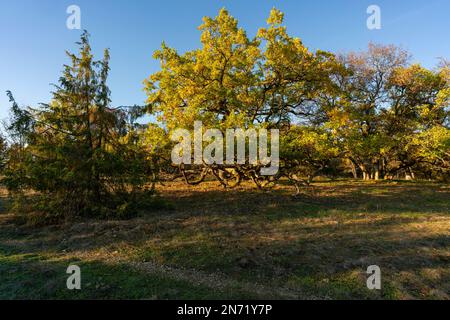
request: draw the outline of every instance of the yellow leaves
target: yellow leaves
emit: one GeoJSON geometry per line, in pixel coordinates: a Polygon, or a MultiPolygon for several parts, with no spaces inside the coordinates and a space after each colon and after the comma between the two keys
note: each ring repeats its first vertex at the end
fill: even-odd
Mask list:
{"type": "Polygon", "coordinates": [[[432,113],[432,111],[428,105],[422,105],[424,106],[419,106],[418,108],[420,116],[420,117],[424,118],[428,118],[432,113]]]}
{"type": "Polygon", "coordinates": [[[450,149],[450,129],[440,126],[435,126],[431,128],[422,132],[416,134],[412,136],[408,145],[406,149],[416,150],[420,156],[425,157],[428,161],[432,161],[439,157],[443,157],[450,149]]]}
{"type": "MultiPolygon", "coordinates": [[[[317,97],[317,90],[328,87],[323,82],[327,80],[333,55],[322,52],[317,56],[309,51],[298,38],[290,37],[282,24],[284,15],[279,10],[273,9],[270,15],[268,29],[260,29],[256,38],[249,39],[243,29],[238,28],[237,20],[230,16],[226,10],[221,10],[216,18],[203,18],[201,44],[198,49],[187,52],[182,55],[164,45],[155,55],[161,60],[161,70],[149,77],[145,84],[149,102],[154,112],[161,114],[160,118],[167,128],[185,127],[196,120],[202,120],[205,124],[214,127],[228,126],[235,127],[248,127],[259,121],[267,121],[267,109],[276,108],[271,100],[281,98],[294,103],[317,97]],[[267,45],[262,48],[261,43],[267,45]]],[[[287,110],[275,110],[274,114],[282,113],[287,110]]]]}
{"type": "Polygon", "coordinates": [[[440,72],[434,72],[430,70],[424,68],[418,64],[415,64],[408,67],[399,67],[395,69],[389,81],[391,85],[402,87],[406,89],[409,94],[414,94],[419,93],[425,91],[429,91],[438,90],[445,86],[446,81],[444,75],[440,72]]]}
{"type": "Polygon", "coordinates": [[[262,28],[258,29],[256,37],[260,39],[266,39],[267,37],[267,29],[265,28],[262,28]]]}
{"type": "Polygon", "coordinates": [[[198,28],[202,33],[201,37],[201,41],[203,45],[214,49],[218,47],[224,49],[228,48],[230,44],[234,42],[241,43],[245,43],[246,39],[245,32],[242,30],[238,30],[238,23],[236,19],[230,15],[227,10],[221,9],[218,16],[214,18],[207,17],[203,18],[203,24],[198,28]]]}
{"type": "Polygon", "coordinates": [[[338,147],[333,144],[333,141],[327,132],[319,129],[315,130],[311,128],[300,126],[292,126],[289,130],[281,135],[281,150],[284,157],[301,161],[301,160],[306,159],[309,161],[318,161],[325,159],[329,159],[336,156],[339,152],[338,147]]]}
{"type": "Polygon", "coordinates": [[[436,104],[439,106],[445,107],[450,105],[450,88],[445,88],[438,93],[436,101],[436,104]]]}
{"type": "Polygon", "coordinates": [[[330,122],[329,124],[331,127],[336,129],[348,125],[350,121],[350,116],[348,112],[341,110],[337,108],[334,108],[328,112],[328,117],[330,118],[330,122]]]}
{"type": "Polygon", "coordinates": [[[245,31],[243,29],[239,29],[237,33],[237,35],[235,39],[238,44],[245,44],[249,41],[245,31]]]}
{"type": "Polygon", "coordinates": [[[284,14],[279,10],[275,8],[273,8],[270,13],[270,15],[267,21],[267,24],[272,25],[279,25],[283,23],[284,18],[284,14]]]}

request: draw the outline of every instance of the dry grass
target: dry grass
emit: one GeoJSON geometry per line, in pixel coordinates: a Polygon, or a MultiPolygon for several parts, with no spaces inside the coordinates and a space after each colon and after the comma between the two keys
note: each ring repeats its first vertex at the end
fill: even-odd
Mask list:
{"type": "MultiPolygon", "coordinates": [[[[0,262],[4,261],[3,271],[9,272],[22,266],[25,274],[28,267],[44,266],[50,276],[42,278],[57,283],[49,297],[72,298],[61,289],[65,284],[64,273],[69,261],[78,261],[80,265],[100,264],[91,275],[95,278],[107,266],[125,266],[125,271],[116,271],[104,286],[114,289],[114,296],[106,290],[91,288],[88,296],[98,298],[121,297],[158,298],[230,298],[337,299],[423,299],[427,298],[450,299],[450,189],[448,185],[429,183],[409,183],[391,182],[369,183],[349,181],[319,182],[298,197],[292,197],[292,189],[282,185],[269,192],[257,191],[246,185],[234,190],[225,190],[213,181],[193,188],[177,182],[160,187],[161,195],[172,204],[174,209],[141,214],[138,218],[126,221],[99,221],[89,220],[36,229],[15,226],[9,215],[0,215],[0,262]],[[127,282],[129,270],[135,270],[137,279],[158,279],[160,286],[153,291],[151,297],[143,288],[138,296],[132,295],[130,285],[118,290],[116,282],[127,282]],[[382,291],[371,291],[366,288],[366,268],[374,263],[382,269],[382,291]],[[57,270],[62,273],[61,285],[52,274],[57,270]],[[29,256],[39,257],[38,262],[29,260],[29,256]]],[[[41,288],[26,276],[14,277],[12,272],[6,283],[0,284],[0,296],[7,297],[28,296],[39,297],[41,288]],[[35,287],[35,291],[23,291],[23,282],[35,287]]]]}

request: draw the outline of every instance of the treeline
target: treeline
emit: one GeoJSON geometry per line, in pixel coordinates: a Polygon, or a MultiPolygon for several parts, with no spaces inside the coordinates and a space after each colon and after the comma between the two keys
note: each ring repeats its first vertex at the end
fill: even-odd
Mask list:
{"type": "Polygon", "coordinates": [[[271,186],[281,179],[288,179],[299,189],[302,184],[309,184],[316,176],[349,177],[370,180],[398,178],[448,180],[450,176],[450,65],[444,60],[433,71],[412,63],[409,54],[398,47],[370,44],[366,52],[337,55],[323,51],[312,52],[297,38],[290,36],[283,24],[283,13],[273,9],[265,27],[260,29],[254,38],[250,38],[226,10],[221,10],[216,18],[205,18],[201,27],[201,47],[182,54],[164,44],[153,56],[161,62],[161,69],[144,81],[148,99],[146,106],[112,108],[107,83],[109,56],[108,50],[101,61],[94,61],[86,32],[81,38],[79,55],[69,54],[71,64],[66,66],[50,103],[34,108],[20,108],[10,92],[12,107],[2,147],[3,182],[20,205],[43,209],[53,217],[84,214],[128,216],[144,205],[152,206],[155,183],[162,179],[181,177],[191,184],[197,184],[212,176],[226,187],[234,187],[246,180],[251,180],[260,188],[271,186]],[[258,165],[196,165],[172,166],[171,154],[174,145],[169,136],[178,128],[193,129],[194,121],[201,121],[205,127],[224,131],[228,128],[280,129],[280,169],[276,176],[260,176],[258,165]],[[145,114],[152,114],[159,121],[145,125],[138,124],[137,119],[145,114]],[[22,201],[30,191],[35,191],[34,201],[22,201]]]}
{"type": "MultiPolygon", "coordinates": [[[[278,175],[270,177],[259,176],[259,167],[244,165],[231,167],[220,165],[181,168],[188,183],[199,183],[211,173],[226,186],[233,186],[246,179],[253,180],[259,188],[269,185],[284,177],[298,186],[310,183],[317,175],[350,176],[367,180],[403,178],[448,179],[450,154],[449,108],[450,96],[450,65],[444,61],[433,71],[416,64],[410,64],[410,54],[397,47],[370,44],[367,52],[338,55],[322,51],[312,52],[302,44],[301,40],[290,36],[283,24],[283,13],[273,9],[265,28],[261,28],[255,38],[249,38],[244,30],[238,27],[238,22],[223,9],[216,18],[205,18],[201,27],[201,48],[182,54],[164,44],[153,56],[161,61],[161,71],[151,75],[145,84],[148,95],[149,111],[158,116],[168,134],[179,127],[192,129],[194,121],[201,120],[205,127],[223,130],[230,128],[256,128],[279,129],[281,138],[281,166],[278,175]]],[[[161,140],[158,150],[171,150],[164,145],[167,138],[161,140]]],[[[151,134],[161,134],[160,128],[151,134]]]]}

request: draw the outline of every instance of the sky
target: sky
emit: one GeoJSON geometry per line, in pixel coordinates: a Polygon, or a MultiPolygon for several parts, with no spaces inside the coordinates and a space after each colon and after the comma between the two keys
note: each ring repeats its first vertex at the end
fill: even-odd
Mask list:
{"type": "Polygon", "coordinates": [[[91,43],[95,56],[100,59],[104,48],[109,48],[111,52],[111,69],[109,81],[113,106],[143,104],[146,99],[142,81],[159,69],[159,63],[151,56],[161,45],[162,41],[182,52],[199,48],[200,33],[197,28],[202,22],[203,16],[215,16],[223,6],[235,17],[252,38],[258,29],[265,26],[271,8],[276,7],[285,13],[285,24],[290,35],[301,38],[304,44],[312,50],[322,49],[337,53],[366,50],[368,42],[398,45],[412,53],[413,60],[429,68],[436,66],[440,57],[450,58],[450,0],[284,0],[166,0],[162,1],[144,0],[0,0],[0,119],[6,118],[10,105],[4,91],[11,90],[20,105],[35,105],[50,101],[52,88],[51,84],[57,82],[65,63],[69,63],[65,50],[74,51],[82,30],[71,30],[65,25],[69,15],[66,11],[71,4],[81,8],[81,27],[91,33],[91,43]],[[381,10],[381,30],[369,30],[366,25],[368,5],[377,4],[381,10]]]}

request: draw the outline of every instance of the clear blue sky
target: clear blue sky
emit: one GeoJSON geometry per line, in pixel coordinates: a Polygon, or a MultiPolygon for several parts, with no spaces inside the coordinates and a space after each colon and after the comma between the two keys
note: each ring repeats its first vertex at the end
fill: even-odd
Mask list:
{"type": "Polygon", "coordinates": [[[80,31],[66,29],[67,7],[74,3],[81,8],[82,27],[92,34],[91,42],[95,53],[99,55],[106,46],[111,49],[111,64],[110,85],[114,105],[142,104],[145,100],[142,81],[159,68],[158,63],[152,59],[152,54],[160,45],[163,40],[169,45],[183,51],[199,47],[199,33],[197,29],[203,16],[215,16],[222,7],[227,8],[246,30],[250,36],[254,36],[258,28],[264,25],[271,8],[276,7],[285,12],[285,23],[290,34],[300,37],[307,46],[314,50],[321,49],[339,52],[365,49],[369,42],[400,45],[412,53],[415,60],[428,67],[436,66],[438,56],[450,58],[450,1],[446,0],[273,0],[168,0],[162,1],[142,0],[0,0],[0,119],[8,114],[9,103],[4,92],[11,89],[19,103],[35,105],[39,102],[49,102],[51,88],[50,83],[57,82],[63,64],[68,62],[64,50],[75,50],[74,42],[79,39],[80,31]],[[367,8],[371,3],[381,6],[382,20],[382,29],[371,31],[366,28],[367,8]]]}

